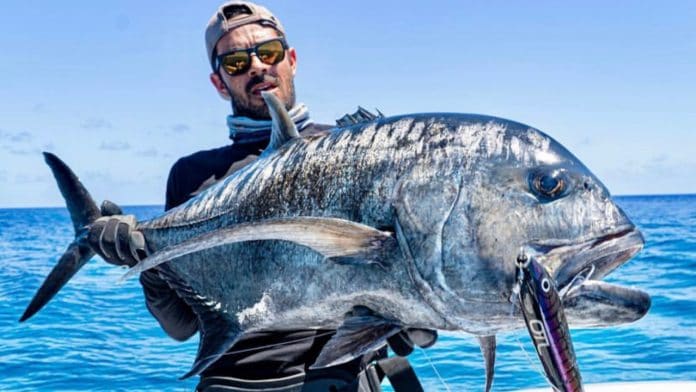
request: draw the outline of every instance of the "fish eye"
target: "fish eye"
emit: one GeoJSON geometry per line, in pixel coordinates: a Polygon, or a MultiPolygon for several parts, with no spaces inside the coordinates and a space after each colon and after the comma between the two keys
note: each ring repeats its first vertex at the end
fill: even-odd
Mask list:
{"type": "Polygon", "coordinates": [[[541,283],[542,290],[546,293],[549,291],[551,286],[549,280],[545,278],[544,278],[541,283]]]}
{"type": "Polygon", "coordinates": [[[569,188],[569,182],[566,174],[560,170],[556,170],[551,172],[543,172],[531,173],[529,181],[531,190],[537,197],[543,201],[553,201],[566,195],[569,188]]]}

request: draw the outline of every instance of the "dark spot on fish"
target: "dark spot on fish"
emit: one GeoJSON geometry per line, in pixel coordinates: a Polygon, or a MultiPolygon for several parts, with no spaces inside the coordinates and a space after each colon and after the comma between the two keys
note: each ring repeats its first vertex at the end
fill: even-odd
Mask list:
{"type": "Polygon", "coordinates": [[[322,138],[324,139],[320,140],[317,146],[317,149],[321,150],[325,149],[325,145],[329,139],[330,138],[322,138]]]}
{"type": "Polygon", "coordinates": [[[437,142],[433,143],[430,144],[430,148],[433,149],[440,149],[448,147],[449,143],[451,143],[451,140],[442,138],[442,139],[437,140],[437,142]]]}
{"type": "Polygon", "coordinates": [[[372,135],[370,139],[369,146],[374,146],[375,144],[375,140],[379,132],[379,130],[380,128],[375,127],[375,131],[372,132],[372,135]]]}

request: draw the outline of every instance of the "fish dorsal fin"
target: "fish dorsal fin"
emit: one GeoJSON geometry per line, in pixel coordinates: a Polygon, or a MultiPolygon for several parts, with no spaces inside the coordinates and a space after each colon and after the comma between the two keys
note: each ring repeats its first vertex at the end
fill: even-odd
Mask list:
{"type": "Polygon", "coordinates": [[[377,114],[374,114],[360,106],[359,106],[355,113],[351,114],[346,114],[341,118],[336,120],[337,126],[341,127],[345,127],[358,124],[365,123],[381,118],[385,117],[379,109],[376,109],[377,114]]]}
{"type": "Polygon", "coordinates": [[[480,346],[484,359],[486,379],[485,386],[485,390],[486,392],[490,391],[492,386],[494,375],[495,358],[496,350],[496,338],[494,334],[489,336],[478,336],[480,346]]]}
{"type": "Polygon", "coordinates": [[[279,99],[273,94],[269,92],[264,91],[260,92],[268,107],[272,122],[271,136],[269,144],[264,152],[272,151],[277,149],[284,144],[292,139],[300,137],[297,128],[285,107],[279,99]]]}
{"type": "Polygon", "coordinates": [[[398,321],[387,319],[375,313],[369,308],[362,306],[357,306],[347,314],[343,323],[338,329],[335,335],[326,343],[315,362],[310,368],[320,368],[332,366],[347,362],[368,352],[375,351],[386,343],[386,339],[401,331],[402,327],[398,321]]]}
{"type": "Polygon", "coordinates": [[[396,249],[396,241],[391,234],[359,223],[343,219],[322,217],[288,217],[255,222],[247,222],[209,232],[160,250],[139,262],[126,273],[122,279],[126,279],[166,262],[172,262],[179,257],[220,246],[247,241],[270,240],[280,240],[293,242],[308,247],[321,254],[329,260],[338,264],[365,265],[377,264],[383,268],[390,267],[385,261],[388,255],[396,249]]]}

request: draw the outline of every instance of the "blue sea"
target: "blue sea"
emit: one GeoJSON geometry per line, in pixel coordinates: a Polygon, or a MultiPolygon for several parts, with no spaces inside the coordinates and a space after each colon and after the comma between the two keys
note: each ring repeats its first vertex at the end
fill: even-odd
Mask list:
{"type": "MultiPolygon", "coordinates": [[[[0,209],[0,390],[193,390],[196,380],[178,380],[192,365],[197,347],[196,337],[185,343],[175,342],[164,334],[146,309],[137,278],[120,285],[117,281],[124,271],[96,259],[89,262],[39,314],[21,324],[17,321],[34,293],[73,237],[73,231],[67,211],[61,208],[43,209],[0,209]]],[[[649,380],[696,380],[696,195],[617,197],[618,203],[641,229],[647,240],[645,249],[635,258],[608,277],[608,281],[641,288],[652,295],[653,305],[647,316],[634,324],[603,329],[572,330],[572,337],[585,383],[649,380]]],[[[483,389],[484,375],[482,358],[476,341],[472,336],[443,334],[433,348],[416,351],[410,358],[427,391],[477,391],[483,389]]],[[[507,391],[546,385],[526,331],[499,335],[494,390],[507,391]]],[[[128,207],[127,211],[145,219],[160,214],[161,206],[128,207]]]]}

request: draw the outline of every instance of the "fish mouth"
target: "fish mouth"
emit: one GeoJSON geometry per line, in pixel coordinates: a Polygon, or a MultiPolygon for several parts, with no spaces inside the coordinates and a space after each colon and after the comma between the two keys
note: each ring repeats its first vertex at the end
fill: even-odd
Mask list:
{"type": "Polygon", "coordinates": [[[619,325],[634,322],[646,315],[651,305],[650,295],[641,290],[616,285],[601,281],[587,280],[567,293],[562,299],[563,304],[568,321],[572,326],[593,327],[603,327],[619,325]]]}
{"type": "Polygon", "coordinates": [[[626,225],[604,235],[573,243],[557,241],[534,242],[531,247],[540,252],[540,260],[552,273],[563,302],[570,323],[576,326],[591,327],[617,325],[637,321],[647,313],[652,303],[648,294],[640,290],[611,284],[600,280],[635,256],[644,247],[644,238],[634,225],[626,225]]]}
{"type": "Polygon", "coordinates": [[[540,261],[551,271],[558,288],[561,290],[583,275],[592,275],[584,278],[600,279],[606,276],[637,254],[644,247],[644,238],[634,225],[626,225],[604,235],[573,243],[569,241],[535,241],[530,245],[541,254],[540,261]]]}

